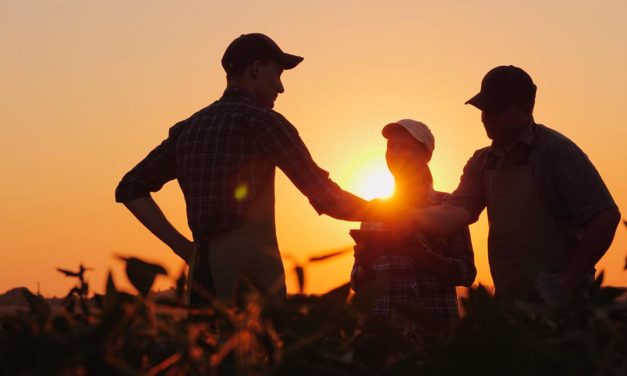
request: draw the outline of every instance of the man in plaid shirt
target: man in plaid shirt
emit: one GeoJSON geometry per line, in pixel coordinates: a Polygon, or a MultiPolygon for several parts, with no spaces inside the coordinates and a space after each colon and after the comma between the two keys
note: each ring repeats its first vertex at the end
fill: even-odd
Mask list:
{"type": "Polygon", "coordinates": [[[295,68],[304,58],[283,52],[274,41],[262,34],[245,34],[234,40],[225,51],[222,64],[227,74],[227,87],[222,98],[172,127],[167,138],[122,178],[116,190],[116,201],[121,202],[152,232],[190,265],[190,278],[200,294],[191,301],[202,302],[214,297],[231,299],[239,275],[245,275],[266,293],[285,296],[284,274],[276,239],[274,219],[274,185],[275,167],[279,167],[303,194],[307,196],[317,212],[347,220],[361,220],[367,205],[365,201],[342,190],[329,179],[329,174],[316,165],[294,126],[280,114],[272,110],[278,94],[284,91],[280,78],[283,70],[295,68]],[[188,222],[195,242],[187,239],[172,226],[151,197],[149,192],[156,192],[167,182],[177,178],[186,202],[188,222]]]}

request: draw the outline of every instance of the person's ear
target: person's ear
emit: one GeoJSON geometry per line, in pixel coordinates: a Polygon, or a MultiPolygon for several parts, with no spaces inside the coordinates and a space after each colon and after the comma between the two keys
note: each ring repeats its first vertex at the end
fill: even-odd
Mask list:
{"type": "Polygon", "coordinates": [[[256,60],[252,62],[249,67],[250,69],[250,73],[251,77],[256,78],[259,76],[260,70],[260,61],[258,60],[256,60]]]}

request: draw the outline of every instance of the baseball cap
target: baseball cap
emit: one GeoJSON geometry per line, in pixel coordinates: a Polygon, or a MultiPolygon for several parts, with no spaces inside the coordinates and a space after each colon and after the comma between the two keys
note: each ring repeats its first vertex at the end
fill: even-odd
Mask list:
{"type": "Polygon", "coordinates": [[[430,153],[433,153],[435,145],[435,140],[433,135],[427,125],[419,121],[408,119],[403,119],[396,122],[390,123],[385,126],[382,131],[382,135],[386,138],[389,138],[393,131],[400,128],[404,128],[406,130],[417,140],[426,146],[430,153]]]}
{"type": "Polygon", "coordinates": [[[534,103],[537,88],[528,74],[521,68],[510,65],[508,66],[498,66],[489,71],[482,80],[480,92],[464,103],[470,104],[483,111],[494,112],[498,112],[506,108],[509,104],[520,103],[534,103]]]}
{"type": "Polygon", "coordinates": [[[284,69],[291,69],[298,65],[305,58],[283,52],[279,47],[272,39],[265,35],[260,33],[251,33],[249,34],[243,34],[231,42],[227,48],[221,61],[223,67],[227,73],[245,66],[258,59],[270,59],[277,62],[282,65],[284,69]]]}

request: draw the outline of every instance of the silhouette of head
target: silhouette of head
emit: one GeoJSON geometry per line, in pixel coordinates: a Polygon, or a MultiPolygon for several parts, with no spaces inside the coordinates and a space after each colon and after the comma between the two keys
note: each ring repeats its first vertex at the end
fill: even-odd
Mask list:
{"type": "Polygon", "coordinates": [[[393,123],[388,124],[383,128],[382,133],[387,140],[386,160],[389,168],[396,179],[402,179],[406,180],[413,176],[422,176],[424,172],[428,171],[427,165],[431,158],[435,145],[435,140],[429,128],[424,123],[409,119],[404,119],[393,123]]]}
{"type": "Polygon", "coordinates": [[[227,75],[227,81],[244,87],[252,92],[262,105],[272,109],[279,93],[285,92],[281,80],[281,75],[284,69],[291,69],[298,65],[304,58],[283,52],[273,40],[264,34],[256,33],[250,34],[244,34],[232,41],[226,50],[221,61],[223,67],[227,75]]]}
{"type": "Polygon", "coordinates": [[[483,111],[492,112],[498,112],[504,110],[509,104],[530,103],[535,103],[536,87],[531,78],[523,69],[511,65],[507,66],[498,66],[489,71],[482,80],[480,92],[464,103],[470,104],[478,108],[483,111]]]}
{"type": "Polygon", "coordinates": [[[473,105],[482,111],[482,120],[488,137],[497,142],[508,142],[514,140],[521,131],[532,120],[532,116],[537,88],[530,77],[523,69],[511,65],[507,66],[499,66],[489,71],[482,80],[480,92],[464,103],[473,105]]]}

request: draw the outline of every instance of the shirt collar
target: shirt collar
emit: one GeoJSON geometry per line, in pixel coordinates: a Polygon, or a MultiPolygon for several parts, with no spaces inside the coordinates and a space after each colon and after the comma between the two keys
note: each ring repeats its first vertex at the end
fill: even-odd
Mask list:
{"type": "MultiPolygon", "coordinates": [[[[521,131],[516,140],[515,145],[521,144],[531,148],[534,138],[534,133],[535,123],[531,123],[521,131]]],[[[490,152],[499,157],[504,157],[506,153],[499,145],[492,142],[490,148],[490,152]]]]}
{"type": "Polygon", "coordinates": [[[529,146],[532,146],[534,137],[534,128],[535,124],[531,123],[522,131],[518,138],[517,142],[520,142],[525,144],[529,146]]]}
{"type": "Polygon", "coordinates": [[[256,101],[256,98],[253,93],[246,89],[236,86],[228,86],[225,90],[223,94],[223,98],[227,98],[238,97],[249,99],[256,101]]]}

